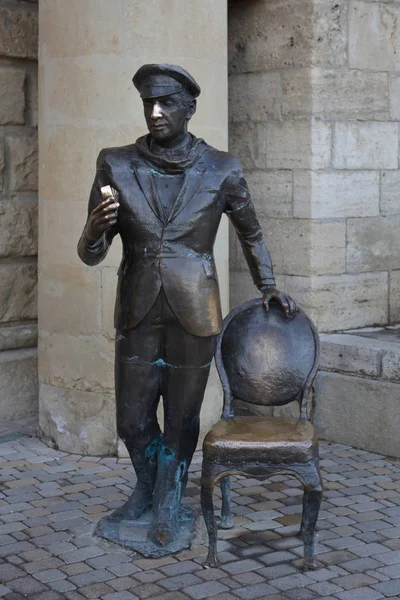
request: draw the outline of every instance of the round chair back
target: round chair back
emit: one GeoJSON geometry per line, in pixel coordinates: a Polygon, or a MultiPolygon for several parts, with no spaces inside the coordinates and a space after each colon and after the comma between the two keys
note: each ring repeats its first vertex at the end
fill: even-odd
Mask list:
{"type": "Polygon", "coordinates": [[[312,323],[303,311],[299,311],[292,318],[286,318],[280,306],[272,302],[269,312],[264,311],[261,299],[255,299],[235,309],[225,319],[216,354],[217,365],[226,396],[256,405],[272,406],[283,405],[295,400],[301,401],[307,385],[311,384],[317,370],[319,358],[318,336],[312,323]]]}

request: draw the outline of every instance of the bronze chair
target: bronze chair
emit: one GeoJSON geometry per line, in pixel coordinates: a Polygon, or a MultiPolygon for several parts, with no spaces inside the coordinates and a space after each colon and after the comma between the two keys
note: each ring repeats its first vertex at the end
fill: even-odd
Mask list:
{"type": "Polygon", "coordinates": [[[279,306],[272,304],[268,313],[264,311],[261,300],[256,299],[236,308],[226,317],[216,350],[216,362],[224,393],[224,406],[221,420],[211,429],[204,440],[201,491],[201,503],[209,537],[209,551],[205,565],[214,566],[218,564],[217,549],[217,529],[213,504],[213,487],[220,480],[222,496],[221,528],[233,527],[230,509],[230,474],[243,474],[262,479],[279,474],[285,474],[296,477],[304,486],[302,519],[299,535],[304,541],[304,565],[306,569],[316,569],[318,565],[314,552],[315,529],[322,498],[322,480],[319,467],[319,448],[315,430],[308,418],[308,397],[319,365],[319,339],[314,325],[301,309],[293,318],[286,318],[279,306]],[[300,419],[259,416],[253,416],[264,407],[284,405],[296,400],[300,406],[300,419]],[[248,406],[244,413],[251,416],[233,416],[238,399],[242,408],[248,406]]]}

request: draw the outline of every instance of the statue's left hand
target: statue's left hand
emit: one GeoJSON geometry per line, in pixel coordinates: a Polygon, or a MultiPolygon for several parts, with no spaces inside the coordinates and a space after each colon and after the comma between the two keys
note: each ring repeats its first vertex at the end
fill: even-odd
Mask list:
{"type": "Polygon", "coordinates": [[[263,304],[264,308],[268,313],[269,307],[269,303],[272,301],[276,301],[281,307],[286,317],[290,317],[294,315],[299,309],[297,305],[293,299],[289,296],[281,292],[275,288],[267,288],[263,293],[263,304]]]}

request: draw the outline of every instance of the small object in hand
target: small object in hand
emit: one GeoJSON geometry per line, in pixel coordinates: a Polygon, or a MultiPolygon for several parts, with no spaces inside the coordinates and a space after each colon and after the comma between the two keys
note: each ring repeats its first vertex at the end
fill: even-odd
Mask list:
{"type": "Polygon", "coordinates": [[[111,224],[115,224],[118,214],[118,209],[119,205],[118,200],[118,193],[115,189],[108,185],[100,188],[100,190],[102,197],[102,201],[101,206],[103,210],[107,213],[105,217],[109,222],[111,224]]]}
{"type": "Polygon", "coordinates": [[[109,198],[114,198],[115,196],[115,190],[108,185],[100,188],[100,190],[103,200],[105,200],[109,198]]]}

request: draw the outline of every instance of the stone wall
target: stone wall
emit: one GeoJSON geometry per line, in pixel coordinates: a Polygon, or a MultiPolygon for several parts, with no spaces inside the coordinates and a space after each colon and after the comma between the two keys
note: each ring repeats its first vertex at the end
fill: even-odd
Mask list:
{"type": "Polygon", "coordinates": [[[37,203],[38,174],[37,139],[37,48],[38,40],[37,5],[35,1],[0,0],[0,420],[19,418],[36,412],[38,408],[37,369],[36,345],[37,341],[37,303],[36,299],[37,277],[37,203]]]}
{"type": "MultiPolygon", "coordinates": [[[[322,331],[343,330],[398,321],[400,316],[400,238],[398,234],[400,219],[399,122],[400,116],[400,7],[398,3],[360,0],[231,0],[229,15],[230,151],[239,157],[244,168],[272,256],[278,284],[299,300],[322,331]]],[[[231,236],[231,305],[255,296],[239,246],[231,236]]]]}

